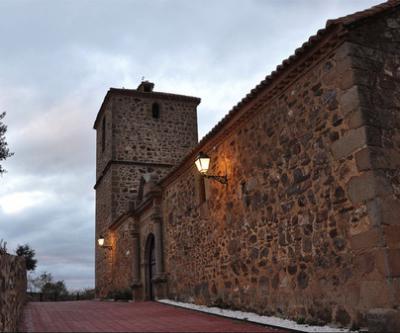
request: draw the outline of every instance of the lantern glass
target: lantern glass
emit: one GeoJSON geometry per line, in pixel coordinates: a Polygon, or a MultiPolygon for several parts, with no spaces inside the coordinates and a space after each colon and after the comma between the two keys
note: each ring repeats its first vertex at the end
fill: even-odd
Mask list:
{"type": "Polygon", "coordinates": [[[210,157],[204,153],[202,152],[200,152],[195,161],[195,164],[199,172],[203,174],[207,173],[208,169],[209,169],[210,157]]]}
{"type": "Polygon", "coordinates": [[[98,240],[98,244],[99,246],[103,246],[104,244],[104,237],[102,236],[100,236],[98,240]]]}

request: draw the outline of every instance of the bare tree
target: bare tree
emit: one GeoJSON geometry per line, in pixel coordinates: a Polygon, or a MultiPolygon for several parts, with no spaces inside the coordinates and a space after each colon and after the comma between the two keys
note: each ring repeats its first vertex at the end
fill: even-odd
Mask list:
{"type": "Polygon", "coordinates": [[[2,239],[0,239],[0,255],[6,255],[7,253],[7,242],[6,242],[2,239]]]}

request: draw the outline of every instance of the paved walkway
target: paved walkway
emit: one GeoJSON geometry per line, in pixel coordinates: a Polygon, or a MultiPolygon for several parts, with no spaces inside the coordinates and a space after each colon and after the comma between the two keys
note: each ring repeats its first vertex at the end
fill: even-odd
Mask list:
{"type": "Polygon", "coordinates": [[[30,332],[283,332],[285,331],[220,317],[198,312],[166,305],[154,302],[141,302],[133,303],[89,301],[76,301],[74,302],[30,302],[25,308],[20,330],[30,332]]]}

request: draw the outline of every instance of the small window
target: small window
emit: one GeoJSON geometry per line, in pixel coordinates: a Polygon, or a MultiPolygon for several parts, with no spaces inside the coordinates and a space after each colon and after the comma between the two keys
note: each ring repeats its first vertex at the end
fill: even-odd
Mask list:
{"type": "Polygon", "coordinates": [[[153,103],[152,108],[152,114],[153,118],[154,118],[158,119],[160,115],[160,107],[158,103],[153,103]]]}
{"type": "Polygon", "coordinates": [[[106,119],[104,115],[102,123],[102,150],[104,153],[106,141],[106,119]]]}

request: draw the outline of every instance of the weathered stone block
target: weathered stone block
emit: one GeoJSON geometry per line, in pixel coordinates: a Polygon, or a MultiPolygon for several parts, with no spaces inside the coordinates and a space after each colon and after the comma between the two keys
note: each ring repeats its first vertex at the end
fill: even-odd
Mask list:
{"type": "Polygon", "coordinates": [[[399,278],[400,276],[400,249],[391,249],[387,250],[387,256],[389,272],[391,278],[399,278]]]}
{"type": "Polygon", "coordinates": [[[366,147],[356,153],[355,156],[358,170],[360,171],[364,171],[373,169],[370,156],[371,152],[371,148],[370,147],[366,147]]]}
{"type": "Polygon", "coordinates": [[[351,321],[351,318],[347,311],[343,308],[340,308],[336,310],[335,321],[339,323],[343,326],[345,327],[349,325],[351,321]]]}
{"type": "Polygon", "coordinates": [[[350,130],[344,134],[341,138],[333,143],[331,147],[332,152],[335,159],[340,159],[347,156],[352,153],[356,150],[363,147],[367,144],[367,138],[366,131],[364,127],[359,128],[350,130]]]}
{"type": "Polygon", "coordinates": [[[396,305],[398,309],[400,305],[400,278],[392,278],[391,280],[393,291],[395,303],[395,307],[396,305]]]}
{"type": "Polygon", "coordinates": [[[354,54],[353,48],[354,50],[354,44],[351,43],[346,41],[339,47],[337,49],[335,53],[334,59],[338,62],[347,58],[351,58],[349,57],[353,52],[354,54]]]}
{"type": "Polygon", "coordinates": [[[383,246],[383,244],[380,233],[379,229],[375,228],[368,231],[352,236],[350,240],[351,248],[354,250],[363,250],[376,247],[379,246],[383,246]]]}
{"type": "Polygon", "coordinates": [[[378,308],[369,310],[366,317],[368,325],[368,330],[371,332],[400,332],[400,312],[397,310],[386,308],[378,308]]]}
{"type": "Polygon", "coordinates": [[[351,178],[347,186],[348,191],[350,199],[353,203],[357,203],[369,200],[374,198],[376,193],[375,190],[375,176],[371,173],[367,173],[369,174],[364,174],[360,176],[351,178]]]}
{"type": "Polygon", "coordinates": [[[339,101],[340,109],[342,112],[344,116],[345,116],[351,112],[360,108],[360,101],[358,89],[358,86],[353,86],[341,95],[340,94],[339,101]]]}
{"type": "MultiPolygon", "coordinates": [[[[345,90],[349,89],[355,85],[356,81],[355,74],[354,76],[354,71],[349,68],[346,70],[342,69],[344,70],[341,74],[341,78],[338,84],[338,87],[343,90],[345,90]]],[[[346,66],[346,64],[342,64],[345,66],[346,66]]]]}
{"type": "Polygon", "coordinates": [[[361,171],[376,169],[396,169],[400,168],[400,153],[393,149],[369,146],[359,151],[355,154],[358,169],[361,171]]]}
{"type": "Polygon", "coordinates": [[[346,123],[350,129],[356,129],[367,124],[368,124],[365,119],[365,114],[363,110],[362,109],[358,109],[353,112],[350,113],[346,116],[345,121],[346,123]]]}
{"type": "MultiPolygon", "coordinates": [[[[342,57],[344,58],[337,59],[335,69],[337,74],[341,75],[351,71],[352,65],[352,58],[350,57],[342,57]]],[[[339,49],[338,51],[340,52],[339,49]]]]}
{"type": "Polygon", "coordinates": [[[357,255],[355,259],[355,269],[360,272],[363,276],[370,273],[374,270],[376,262],[373,260],[375,259],[374,254],[373,254],[368,251],[368,252],[361,254],[357,255]]]}
{"type": "Polygon", "coordinates": [[[383,215],[382,219],[382,223],[385,224],[400,225],[400,200],[398,200],[392,197],[389,197],[382,200],[382,211],[383,215]]]}
{"type": "Polygon", "coordinates": [[[377,196],[384,196],[388,195],[392,193],[392,188],[388,180],[381,175],[370,171],[364,173],[360,176],[354,177],[351,178],[347,185],[348,194],[350,198],[353,203],[361,203],[373,199],[377,196]]]}
{"type": "Polygon", "coordinates": [[[381,135],[379,129],[370,126],[368,127],[360,127],[356,129],[352,129],[345,133],[339,140],[335,141],[332,145],[332,152],[335,159],[339,159],[347,156],[357,150],[367,145],[376,146],[381,145],[381,135]]]}
{"type": "Polygon", "coordinates": [[[387,247],[393,249],[399,249],[400,247],[400,222],[399,225],[384,225],[383,228],[384,235],[387,247]]]}
{"type": "Polygon", "coordinates": [[[360,299],[359,306],[363,307],[367,309],[375,306],[378,307],[384,307],[388,305],[389,292],[387,282],[383,279],[379,280],[363,280],[359,282],[361,287],[360,292],[360,299]]]}
{"type": "Polygon", "coordinates": [[[368,203],[367,206],[369,217],[373,225],[376,226],[383,224],[390,225],[400,225],[400,201],[391,196],[387,196],[383,198],[377,198],[368,203]]]}

